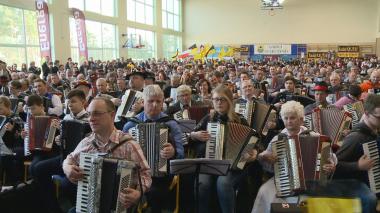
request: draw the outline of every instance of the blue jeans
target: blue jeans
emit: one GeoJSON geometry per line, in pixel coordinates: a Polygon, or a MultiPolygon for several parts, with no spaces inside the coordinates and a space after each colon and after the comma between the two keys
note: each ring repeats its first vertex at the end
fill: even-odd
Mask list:
{"type": "Polygon", "coordinates": [[[200,213],[207,212],[213,212],[209,208],[210,198],[212,195],[212,190],[216,187],[217,196],[222,213],[231,213],[235,212],[236,195],[235,191],[242,179],[246,174],[241,171],[229,171],[227,176],[216,176],[201,174],[199,176],[199,195],[198,199],[199,211],[200,213]]]}

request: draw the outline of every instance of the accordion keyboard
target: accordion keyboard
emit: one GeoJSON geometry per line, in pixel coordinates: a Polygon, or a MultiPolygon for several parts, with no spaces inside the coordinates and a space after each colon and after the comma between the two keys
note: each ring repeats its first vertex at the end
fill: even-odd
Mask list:
{"type": "Polygon", "coordinates": [[[81,153],[80,158],[80,165],[84,175],[83,179],[80,181],[78,181],[77,199],[76,208],[76,212],[84,213],[88,211],[89,198],[88,193],[90,189],[89,188],[89,179],[91,167],[92,160],[92,156],[81,153]]]}
{"type": "Polygon", "coordinates": [[[374,141],[366,143],[363,144],[363,148],[364,154],[365,154],[371,159],[375,159],[375,165],[369,170],[368,171],[368,177],[371,191],[373,191],[375,193],[379,193],[380,191],[380,173],[379,154],[379,148],[377,144],[377,141],[374,141]]]}
{"type": "Polygon", "coordinates": [[[222,138],[224,131],[223,126],[224,128],[224,125],[219,123],[208,123],[207,130],[210,134],[210,138],[206,145],[206,152],[205,157],[213,159],[222,160],[223,150],[223,138],[222,138]]]}
{"type": "Polygon", "coordinates": [[[290,174],[288,170],[288,164],[286,150],[286,145],[285,141],[278,141],[272,145],[273,153],[277,154],[278,161],[274,164],[274,170],[279,172],[275,174],[280,174],[276,176],[275,177],[275,183],[277,191],[277,196],[281,197],[290,195],[292,191],[291,189],[291,185],[289,176],[290,174]]]}

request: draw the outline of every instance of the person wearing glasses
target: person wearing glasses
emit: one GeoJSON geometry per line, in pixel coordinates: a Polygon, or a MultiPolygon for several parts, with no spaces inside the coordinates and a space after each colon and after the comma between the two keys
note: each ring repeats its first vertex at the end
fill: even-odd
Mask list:
{"type": "Polygon", "coordinates": [[[334,176],[334,179],[357,180],[354,184],[350,184],[352,188],[356,192],[361,193],[361,197],[363,212],[376,212],[376,204],[377,200],[375,194],[369,190],[368,171],[375,165],[376,159],[371,159],[366,155],[363,152],[362,144],[368,142],[378,139],[379,136],[378,131],[380,127],[380,96],[372,94],[370,94],[364,102],[364,114],[360,123],[345,137],[342,145],[336,153],[338,160],[338,162],[334,176]]]}
{"type": "MultiPolygon", "coordinates": [[[[207,124],[210,122],[222,122],[220,123],[232,122],[239,123],[248,126],[246,119],[241,115],[234,112],[233,97],[231,90],[223,85],[219,85],[212,92],[212,98],[214,109],[209,114],[204,117],[190,134],[190,144],[195,150],[196,157],[201,158],[205,158],[206,143],[210,138],[210,134],[207,130],[207,124]]],[[[200,174],[199,178],[200,182],[199,187],[199,198],[198,203],[200,212],[212,212],[212,210],[209,206],[210,198],[212,194],[213,185],[216,185],[217,196],[222,212],[234,212],[236,208],[235,190],[239,186],[240,180],[247,174],[243,171],[230,170],[226,176],[221,176],[217,177],[209,175],[200,174]]],[[[256,160],[257,150],[253,150],[245,157],[250,161],[256,160]]]]}
{"type": "Polygon", "coordinates": [[[182,111],[189,108],[193,106],[202,106],[203,104],[202,102],[193,100],[192,97],[192,90],[190,86],[186,85],[182,85],[177,88],[177,97],[178,101],[167,109],[166,112],[169,116],[173,116],[176,113],[180,111],[182,111]]]}
{"type": "MultiPolygon", "coordinates": [[[[106,153],[110,151],[112,147],[120,143],[124,143],[111,152],[112,157],[129,160],[137,163],[139,167],[143,192],[138,189],[127,188],[119,194],[119,201],[127,208],[131,207],[132,205],[137,204],[140,198],[150,187],[152,181],[148,164],[138,143],[137,143],[127,134],[115,128],[114,123],[114,118],[116,113],[114,104],[108,99],[101,97],[97,97],[93,99],[88,108],[89,120],[90,126],[92,130],[92,134],[82,140],[73,152],[69,154],[63,162],[63,170],[68,180],[73,183],[77,184],[83,177],[83,171],[79,167],[80,153],[106,153]]],[[[75,210],[71,208],[70,212],[75,212],[75,210]]],[[[138,182],[137,178],[135,181],[138,182]]]]}

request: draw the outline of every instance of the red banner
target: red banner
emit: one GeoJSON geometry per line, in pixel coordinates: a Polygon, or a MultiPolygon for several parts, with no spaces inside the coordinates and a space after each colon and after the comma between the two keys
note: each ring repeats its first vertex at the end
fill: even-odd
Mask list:
{"type": "Polygon", "coordinates": [[[88,55],[87,40],[86,33],[85,18],[83,12],[75,8],[73,8],[73,15],[75,20],[75,24],[77,33],[78,44],[79,54],[79,58],[80,62],[84,62],[83,61],[88,59],[88,55]]]}
{"type": "Polygon", "coordinates": [[[37,0],[36,3],[37,20],[37,24],[39,36],[39,40],[40,48],[41,58],[43,58],[47,56],[51,59],[51,47],[50,32],[49,15],[47,3],[42,0],[37,0]]]}

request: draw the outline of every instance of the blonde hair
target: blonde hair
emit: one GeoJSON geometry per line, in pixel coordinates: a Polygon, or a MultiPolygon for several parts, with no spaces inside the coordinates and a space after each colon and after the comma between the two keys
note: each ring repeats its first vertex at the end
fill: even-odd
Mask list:
{"type": "MultiPolygon", "coordinates": [[[[229,121],[230,122],[241,123],[241,120],[237,113],[235,113],[234,109],[233,100],[233,96],[232,92],[229,88],[224,85],[218,85],[214,90],[213,88],[212,94],[216,93],[223,97],[227,100],[228,106],[227,116],[229,121]]],[[[212,113],[210,117],[214,117],[212,113]]]]}
{"type": "Polygon", "coordinates": [[[185,93],[190,93],[190,95],[192,91],[190,87],[191,86],[186,85],[182,85],[180,86],[176,89],[177,93],[177,95],[179,95],[185,93]]]}
{"type": "Polygon", "coordinates": [[[299,118],[303,118],[304,116],[304,107],[300,102],[294,101],[289,101],[285,103],[281,106],[280,114],[282,118],[289,114],[296,114],[299,118]]]}
{"type": "Polygon", "coordinates": [[[6,96],[1,95],[0,98],[0,106],[2,104],[7,108],[11,108],[11,103],[8,97],[6,96]]]}

